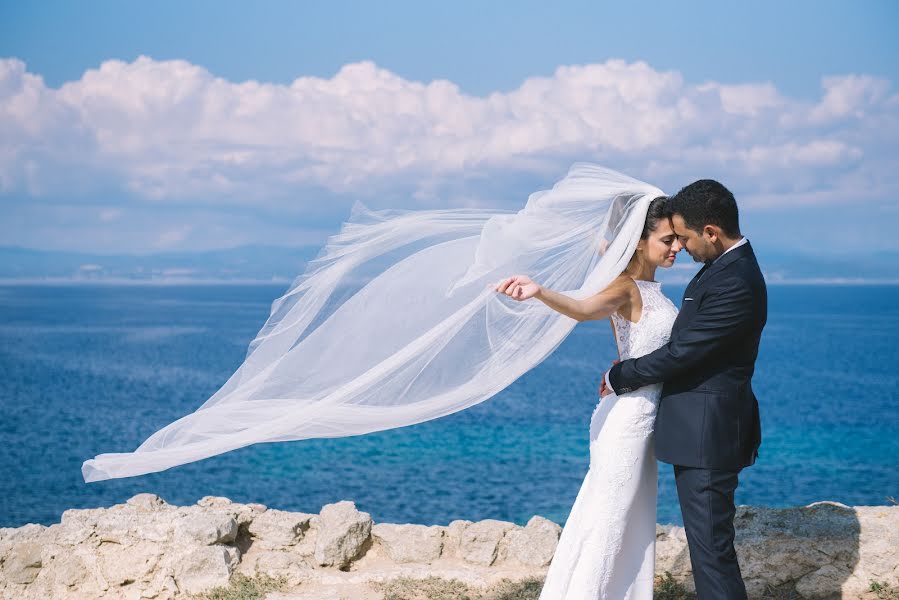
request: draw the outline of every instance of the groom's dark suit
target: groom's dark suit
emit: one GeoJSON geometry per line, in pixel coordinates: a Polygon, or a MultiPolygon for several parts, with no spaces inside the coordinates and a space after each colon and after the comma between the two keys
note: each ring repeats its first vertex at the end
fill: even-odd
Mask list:
{"type": "Polygon", "coordinates": [[[686,289],[678,317],[673,326],[669,343],[648,355],[616,364],[609,373],[611,388],[620,395],[653,383],[664,382],[655,428],[655,454],[658,459],[673,465],[699,600],[746,598],[733,543],[734,494],[740,469],[755,463],[761,438],[758,404],[750,386],[761,335],[767,319],[767,294],[765,282],[752,249],[747,241],[700,270],[686,289]]]}

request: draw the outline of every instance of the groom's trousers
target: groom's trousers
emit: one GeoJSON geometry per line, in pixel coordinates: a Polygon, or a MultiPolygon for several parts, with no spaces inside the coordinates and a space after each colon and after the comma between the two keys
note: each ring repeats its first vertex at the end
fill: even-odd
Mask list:
{"type": "Polygon", "coordinates": [[[687,467],[674,465],[675,480],[688,543],[695,586],[698,600],[745,600],[747,597],[734,546],[735,529],[733,524],[735,513],[734,492],[738,485],[739,470],[721,470],[687,467]]]}

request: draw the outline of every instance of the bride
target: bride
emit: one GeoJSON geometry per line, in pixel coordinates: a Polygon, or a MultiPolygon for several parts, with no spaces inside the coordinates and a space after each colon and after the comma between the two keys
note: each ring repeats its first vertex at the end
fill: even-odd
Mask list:
{"type": "MultiPolygon", "coordinates": [[[[580,320],[612,318],[621,359],[642,355],[664,344],[676,312],[654,281],[655,269],[672,265],[676,242],[668,220],[661,215],[663,190],[605,167],[578,162],[550,189],[532,193],[521,211],[465,208],[422,210],[370,210],[357,201],[348,220],[282,296],[272,303],[270,315],[248,348],[245,360],[222,387],[196,409],[152,434],[132,452],[103,453],[82,463],[82,476],[87,483],[157,472],[254,444],[357,435],[419,423],[468,408],[497,394],[554,352],[580,320]],[[520,276],[502,281],[510,273],[527,273],[533,280],[520,276]]],[[[590,426],[590,467],[562,535],[546,581],[543,598],[650,598],[655,527],[656,472],[651,433],[660,388],[649,386],[619,397],[607,396],[596,408],[590,426]]],[[[315,468],[296,477],[315,477],[315,468]]]]}
{"type": "MultiPolygon", "coordinates": [[[[662,384],[654,384],[620,396],[608,395],[598,403],[590,422],[589,468],[566,523],[547,574],[540,598],[558,600],[614,598],[652,599],[653,589],[656,525],[657,467],[652,446],[652,430],[662,384]]],[[[660,284],[654,280],[657,267],[672,267],[680,247],[664,209],[665,197],[659,197],[649,204],[644,227],[635,251],[626,268],[608,287],[590,297],[578,301],[544,287],[524,275],[517,275],[501,281],[496,290],[520,302],[534,297],[553,309],[578,321],[611,318],[620,358],[625,359],[649,353],[667,342],[678,309],[660,292],[660,284]]]]}

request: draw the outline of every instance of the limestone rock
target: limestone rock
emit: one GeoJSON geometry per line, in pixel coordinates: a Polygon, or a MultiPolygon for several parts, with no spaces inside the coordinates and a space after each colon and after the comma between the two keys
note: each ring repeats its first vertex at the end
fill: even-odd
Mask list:
{"type": "Polygon", "coordinates": [[[61,520],[55,533],[55,538],[58,543],[71,545],[75,545],[86,542],[92,537],[96,535],[97,524],[100,513],[103,509],[68,509],[62,513],[61,520]]]}
{"type": "Polygon", "coordinates": [[[335,566],[342,569],[349,565],[360,553],[364,546],[370,539],[372,520],[368,513],[358,511],[352,501],[342,501],[333,504],[325,505],[320,512],[319,518],[314,521],[318,530],[318,534],[314,554],[317,564],[321,566],[335,566]]]}
{"type": "Polygon", "coordinates": [[[471,524],[463,529],[460,539],[460,556],[466,561],[480,565],[491,566],[497,557],[499,544],[507,531],[516,527],[515,523],[491,519],[487,519],[471,524]]]}
{"type": "Polygon", "coordinates": [[[196,505],[204,508],[217,507],[230,506],[234,503],[229,498],[217,496],[205,496],[197,501],[196,505]]]}
{"type": "Polygon", "coordinates": [[[222,545],[211,545],[198,547],[189,552],[183,554],[174,565],[174,578],[179,589],[191,593],[198,593],[216,586],[227,586],[232,572],[236,568],[239,561],[239,552],[234,548],[222,545]]]}
{"type": "Polygon", "coordinates": [[[238,532],[238,523],[232,516],[215,512],[191,512],[177,519],[174,524],[176,535],[186,536],[204,545],[231,543],[235,540],[238,532]]]}
{"type": "Polygon", "coordinates": [[[104,580],[112,586],[121,586],[150,579],[164,552],[162,545],[154,542],[148,542],[141,540],[135,540],[126,545],[111,543],[101,544],[97,549],[97,565],[104,580]]]}
{"type": "Polygon", "coordinates": [[[445,529],[443,549],[442,556],[447,557],[461,557],[461,540],[462,534],[467,527],[473,524],[473,521],[465,520],[452,520],[445,529]]]}
{"type": "Polygon", "coordinates": [[[656,525],[656,574],[662,574],[669,571],[679,583],[692,587],[691,566],[686,536],[684,528],[671,525],[656,525]]]}
{"type": "MultiPolygon", "coordinates": [[[[879,507],[849,507],[835,502],[818,502],[805,507],[776,509],[744,506],[738,507],[735,519],[737,533],[735,543],[743,577],[750,597],[763,597],[772,588],[787,596],[797,596],[802,598],[855,597],[865,593],[872,580],[896,586],[899,582],[899,506],[879,507]]],[[[661,525],[657,528],[656,573],[670,571],[677,580],[692,588],[689,554],[683,528],[661,525]]]]}
{"type": "Polygon", "coordinates": [[[148,512],[153,512],[161,510],[169,506],[162,498],[155,494],[149,493],[141,493],[132,497],[125,502],[127,504],[136,508],[141,511],[148,512]]]}
{"type": "Polygon", "coordinates": [[[375,524],[372,528],[372,538],[385,548],[387,554],[394,561],[400,563],[416,562],[421,563],[430,563],[440,557],[442,551],[444,539],[444,528],[437,526],[429,526],[414,524],[384,524],[375,524]]]}
{"type": "Polygon", "coordinates": [[[238,570],[248,576],[267,575],[275,578],[284,576],[289,586],[296,586],[312,577],[313,567],[304,560],[298,558],[297,554],[289,550],[268,550],[261,552],[251,553],[242,558],[241,564],[238,570]]]}
{"type": "MultiPolygon", "coordinates": [[[[561,527],[537,515],[524,526],[490,519],[478,522],[455,520],[445,527],[408,524],[375,524],[349,500],[325,506],[318,515],[268,509],[265,505],[233,503],[227,498],[208,496],[193,506],[171,506],[154,494],[140,494],[110,508],[66,510],[59,522],[47,527],[36,524],[0,529],[0,598],[20,600],[79,600],[90,597],[105,600],[173,600],[228,584],[235,571],[248,575],[286,576],[289,585],[308,591],[311,598],[325,598],[340,586],[351,589],[400,576],[457,578],[474,585],[487,585],[511,575],[517,578],[542,576],[556,548],[561,527]],[[363,561],[356,563],[374,543],[379,547],[363,561]]],[[[831,501],[802,507],[773,509],[740,506],[736,516],[736,548],[750,597],[843,598],[873,597],[867,591],[872,580],[899,588],[899,506],[848,507],[831,501]]],[[[686,536],[682,527],[662,525],[656,527],[656,573],[669,572],[689,589],[693,587],[686,536]]]]}
{"type": "Polygon", "coordinates": [[[272,549],[296,545],[310,528],[313,515],[272,509],[268,510],[256,516],[249,524],[248,532],[254,537],[254,543],[266,548],[272,549]]]}
{"type": "Polygon", "coordinates": [[[528,566],[540,567],[548,565],[551,561],[558,543],[562,530],[561,526],[547,519],[535,515],[528,522],[524,528],[516,528],[508,531],[505,536],[508,541],[508,556],[519,563],[528,566]]]}
{"type": "Polygon", "coordinates": [[[21,584],[27,584],[34,581],[42,567],[41,545],[35,542],[24,541],[12,546],[3,563],[3,574],[10,582],[21,584]]]}

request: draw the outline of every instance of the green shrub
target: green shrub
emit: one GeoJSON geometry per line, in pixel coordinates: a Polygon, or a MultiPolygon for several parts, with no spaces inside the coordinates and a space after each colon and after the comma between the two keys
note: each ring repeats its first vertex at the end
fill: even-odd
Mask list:
{"type": "Polygon", "coordinates": [[[670,572],[666,571],[664,576],[656,576],[654,583],[654,600],[695,600],[696,596],[673,578],[670,572]]]}
{"type": "Polygon", "coordinates": [[[871,580],[869,590],[874,593],[879,600],[899,600],[899,589],[895,589],[889,583],[872,581],[871,580]]]}

